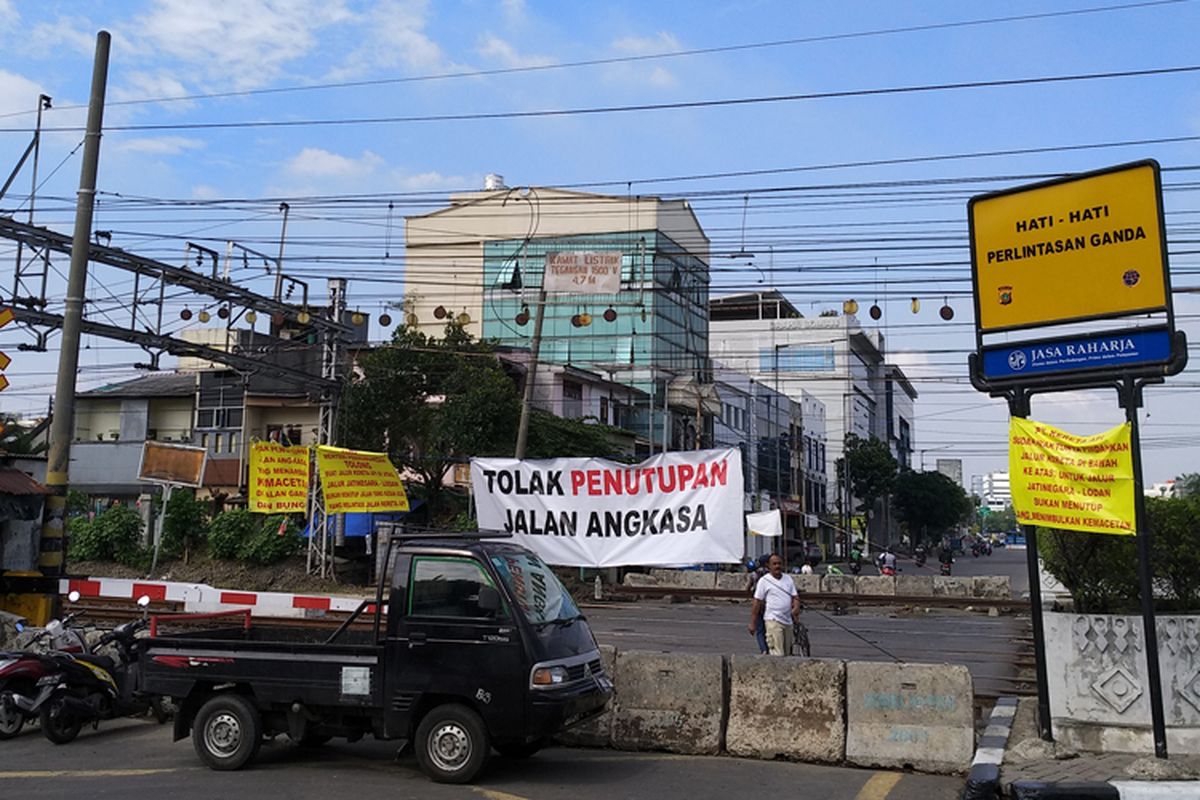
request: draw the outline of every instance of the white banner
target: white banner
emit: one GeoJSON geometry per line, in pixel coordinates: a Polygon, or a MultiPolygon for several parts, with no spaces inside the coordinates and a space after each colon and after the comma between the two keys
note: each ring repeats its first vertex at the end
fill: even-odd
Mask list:
{"type": "Polygon", "coordinates": [[[546,253],[543,290],[554,293],[616,294],[620,292],[622,259],[621,252],[589,251],[572,252],[566,251],[555,251],[546,253]]]}
{"type": "Polygon", "coordinates": [[[504,458],[472,459],[471,473],[480,529],[512,532],[516,541],[537,553],[549,564],[568,566],[674,565],[698,563],[740,563],[743,553],[743,480],[740,450],[733,449],[669,452],[631,466],[597,458],[570,458],[533,461],[504,458]]]}

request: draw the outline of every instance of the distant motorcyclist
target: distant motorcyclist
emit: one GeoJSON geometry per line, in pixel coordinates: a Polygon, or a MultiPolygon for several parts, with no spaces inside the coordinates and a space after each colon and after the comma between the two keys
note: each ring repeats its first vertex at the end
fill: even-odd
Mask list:
{"type": "Polygon", "coordinates": [[[897,566],[897,559],[890,546],[888,546],[879,557],[879,569],[881,574],[888,575],[892,575],[896,574],[897,566]]]}
{"type": "Polygon", "coordinates": [[[914,561],[917,566],[924,566],[927,556],[927,551],[925,545],[922,543],[918,543],[914,549],[913,553],[914,557],[914,561]]]}

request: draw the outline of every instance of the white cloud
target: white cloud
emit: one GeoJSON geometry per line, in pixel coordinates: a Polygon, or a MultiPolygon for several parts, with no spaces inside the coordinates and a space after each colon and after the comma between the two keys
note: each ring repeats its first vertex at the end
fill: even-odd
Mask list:
{"type": "Polygon", "coordinates": [[[283,164],[285,185],[270,188],[267,193],[285,195],[318,194],[349,189],[358,192],[440,190],[459,189],[480,184],[478,177],[448,176],[435,171],[412,173],[388,165],[384,158],[368,149],[355,158],[317,147],[306,147],[283,164]]]}
{"type": "Polygon", "coordinates": [[[171,136],[132,139],[123,141],[119,140],[112,145],[114,150],[130,153],[135,153],[151,155],[176,155],[189,150],[195,150],[205,148],[205,143],[201,140],[183,137],[171,136]]]}
{"type": "Polygon", "coordinates": [[[9,114],[19,112],[30,112],[28,119],[29,124],[32,129],[38,94],[44,91],[40,85],[21,75],[0,69],[0,114],[9,114]]]}
{"type": "Polygon", "coordinates": [[[385,164],[381,157],[367,150],[359,158],[352,158],[340,155],[321,148],[310,147],[305,149],[286,163],[285,168],[290,176],[302,178],[357,178],[366,176],[376,172],[385,164]]]}
{"type": "Polygon", "coordinates": [[[439,45],[425,33],[429,4],[426,0],[386,0],[374,7],[361,20],[363,31],[360,45],[347,56],[341,67],[334,71],[331,78],[340,79],[390,67],[404,67],[413,74],[434,73],[458,69],[446,56],[439,45]]]}
{"type": "MultiPolygon", "coordinates": [[[[192,93],[182,82],[168,72],[162,71],[154,72],[134,71],[125,76],[126,85],[113,88],[111,95],[112,99],[118,101],[133,101],[151,98],[181,97],[192,93]]],[[[163,105],[168,109],[180,111],[194,107],[195,103],[191,101],[174,101],[163,105]]]]}
{"type": "Polygon", "coordinates": [[[481,34],[476,50],[483,58],[509,68],[518,67],[544,66],[556,63],[554,57],[520,53],[512,44],[491,33],[481,34]]]}
{"type": "Polygon", "coordinates": [[[239,89],[255,88],[269,83],[284,73],[286,65],[308,54],[318,46],[320,29],[353,19],[343,0],[247,0],[197,3],[192,0],[155,0],[151,11],[138,21],[139,32],[146,43],[160,52],[196,69],[199,79],[227,84],[239,89]]]}
{"type": "MultiPolygon", "coordinates": [[[[661,64],[650,61],[612,65],[607,72],[610,78],[618,81],[645,84],[658,88],[673,88],[679,85],[679,80],[673,73],[661,64]]],[[[613,42],[612,47],[618,54],[629,56],[642,56],[682,51],[682,45],[674,35],[666,32],[661,32],[656,35],[647,37],[629,36],[618,39],[613,42]]]]}
{"type": "Polygon", "coordinates": [[[218,199],[223,195],[214,187],[209,185],[201,184],[193,187],[192,192],[193,199],[208,200],[218,199]]]}
{"type": "Polygon", "coordinates": [[[527,10],[525,0],[502,0],[501,5],[504,15],[509,24],[519,24],[525,21],[527,14],[527,10]]]}

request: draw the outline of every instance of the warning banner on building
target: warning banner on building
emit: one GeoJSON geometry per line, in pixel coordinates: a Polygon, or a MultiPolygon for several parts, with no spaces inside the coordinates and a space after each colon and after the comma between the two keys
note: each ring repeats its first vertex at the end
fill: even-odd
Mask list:
{"type": "Polygon", "coordinates": [[[396,470],[385,453],[365,452],[325,446],[318,446],[317,460],[326,513],[409,511],[409,504],[403,484],[396,470]]]}
{"type": "Polygon", "coordinates": [[[621,288],[622,254],[618,252],[594,251],[579,252],[555,251],[546,254],[543,290],[554,293],[617,294],[621,288]]]}
{"type": "Polygon", "coordinates": [[[275,442],[258,441],[251,445],[249,463],[249,488],[248,507],[251,512],[268,513],[306,513],[310,480],[310,449],[306,446],[285,447],[275,442]]]}
{"type": "Polygon", "coordinates": [[[1131,535],[1135,533],[1134,485],[1130,425],[1126,423],[1105,432],[1090,436],[1077,436],[1033,420],[1012,418],[1010,425],[1010,474],[1012,498],[1018,522],[1026,524],[1096,533],[1131,535]]]}
{"type": "Polygon", "coordinates": [[[632,466],[594,458],[570,458],[533,461],[504,458],[472,459],[471,475],[480,529],[508,532],[551,564],[569,566],[673,565],[740,562],[743,554],[743,482],[741,456],[737,448],[665,453],[632,466]]]}

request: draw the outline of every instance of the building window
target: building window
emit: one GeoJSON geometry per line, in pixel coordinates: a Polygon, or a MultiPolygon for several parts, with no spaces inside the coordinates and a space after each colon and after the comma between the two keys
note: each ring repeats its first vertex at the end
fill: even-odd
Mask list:
{"type": "Polygon", "coordinates": [[[201,434],[200,443],[203,448],[207,449],[209,445],[209,435],[207,432],[201,434]]]}
{"type": "Polygon", "coordinates": [[[227,452],[232,454],[236,452],[237,446],[238,435],[235,431],[228,434],[228,447],[227,452]]]}
{"type": "Polygon", "coordinates": [[[566,418],[578,418],[582,416],[582,409],[583,389],[582,384],[574,381],[564,380],[562,384],[563,408],[563,416],[566,418]]]}
{"type": "Polygon", "coordinates": [[[221,433],[215,433],[213,436],[213,453],[219,453],[221,449],[223,437],[221,433]]]}
{"type": "Polygon", "coordinates": [[[413,562],[410,595],[410,615],[417,616],[455,617],[477,618],[489,616],[477,605],[481,589],[492,584],[476,563],[463,560],[420,558],[413,562]]]}

